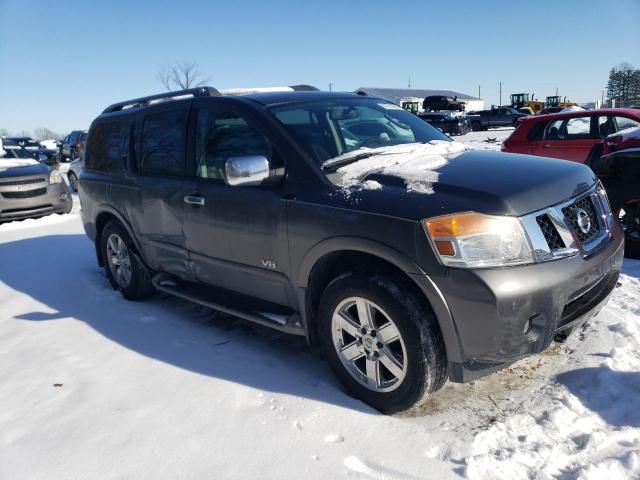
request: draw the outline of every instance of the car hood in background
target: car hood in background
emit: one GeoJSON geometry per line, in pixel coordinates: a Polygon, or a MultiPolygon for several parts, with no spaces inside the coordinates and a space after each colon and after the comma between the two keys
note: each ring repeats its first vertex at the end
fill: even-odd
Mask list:
{"type": "Polygon", "coordinates": [[[50,169],[45,165],[33,159],[0,159],[0,178],[26,176],[39,174],[48,175],[50,169]]]}

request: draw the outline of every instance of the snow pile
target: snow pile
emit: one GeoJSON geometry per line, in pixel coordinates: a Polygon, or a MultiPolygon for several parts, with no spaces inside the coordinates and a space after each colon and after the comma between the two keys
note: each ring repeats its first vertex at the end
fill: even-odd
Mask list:
{"type": "Polygon", "coordinates": [[[640,391],[640,279],[623,275],[607,309],[568,341],[566,364],[555,377],[556,383],[551,382],[536,389],[528,400],[521,405],[518,412],[475,436],[467,466],[469,478],[486,478],[510,480],[561,477],[585,479],[621,478],[638,478],[640,474],[640,416],[638,412],[640,391]]]}
{"type": "Polygon", "coordinates": [[[408,191],[412,191],[420,193],[433,193],[433,184],[439,179],[437,169],[447,164],[454,155],[469,150],[467,146],[458,142],[440,141],[435,140],[428,143],[418,143],[402,144],[374,149],[360,149],[347,155],[356,156],[370,150],[372,155],[338,169],[337,172],[342,175],[340,179],[340,186],[347,188],[361,185],[362,179],[369,175],[376,173],[396,176],[404,179],[408,191]]]}
{"type": "Polygon", "coordinates": [[[560,112],[561,113],[573,112],[584,111],[585,109],[581,107],[574,105],[575,106],[570,106],[562,109],[560,112]]]}
{"type": "Polygon", "coordinates": [[[39,142],[43,147],[52,150],[56,150],[58,149],[57,142],[55,139],[47,139],[39,142]]]}
{"type": "Polygon", "coordinates": [[[499,151],[503,142],[513,133],[514,129],[513,127],[504,127],[506,128],[492,129],[488,131],[484,131],[470,132],[462,136],[456,137],[456,141],[463,143],[473,150],[482,150],[499,151]],[[487,140],[492,140],[496,140],[488,142],[487,140]]]}

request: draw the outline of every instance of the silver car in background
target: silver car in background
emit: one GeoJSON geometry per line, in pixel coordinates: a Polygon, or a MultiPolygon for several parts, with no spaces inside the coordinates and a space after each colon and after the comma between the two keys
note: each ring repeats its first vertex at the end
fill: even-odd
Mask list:
{"type": "Polygon", "coordinates": [[[4,149],[0,143],[0,223],[8,221],[42,216],[54,213],[69,213],[72,208],[72,196],[59,171],[37,161],[33,158],[31,152],[21,148],[10,148],[4,149]]]}

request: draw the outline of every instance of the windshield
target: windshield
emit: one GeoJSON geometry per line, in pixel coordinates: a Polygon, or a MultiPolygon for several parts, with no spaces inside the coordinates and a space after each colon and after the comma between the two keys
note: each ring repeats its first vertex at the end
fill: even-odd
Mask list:
{"type": "MultiPolygon", "coordinates": [[[[14,159],[18,158],[22,159],[23,158],[33,158],[32,153],[28,151],[21,148],[6,148],[3,155],[0,155],[0,158],[14,159]]],[[[0,150],[1,154],[3,150],[0,150]]]]}
{"type": "Polygon", "coordinates": [[[416,116],[406,111],[399,106],[376,98],[336,98],[286,105],[273,108],[272,112],[301,146],[311,155],[318,165],[329,165],[334,158],[356,158],[345,154],[361,150],[364,156],[373,149],[403,144],[428,142],[434,140],[450,141],[449,138],[416,116]]]}

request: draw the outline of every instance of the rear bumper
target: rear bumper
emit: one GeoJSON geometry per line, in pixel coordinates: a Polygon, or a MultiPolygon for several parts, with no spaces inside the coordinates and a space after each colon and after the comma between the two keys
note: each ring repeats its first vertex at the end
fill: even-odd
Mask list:
{"type": "Polygon", "coordinates": [[[16,220],[39,217],[54,213],[66,213],[70,211],[72,207],[72,196],[64,182],[59,184],[47,185],[47,193],[29,198],[13,198],[9,199],[5,198],[0,194],[0,223],[16,220]]]}
{"type": "Polygon", "coordinates": [[[453,322],[453,333],[447,342],[447,333],[443,331],[449,357],[450,379],[455,382],[467,382],[502,368],[521,358],[545,350],[557,335],[566,336],[598,313],[606,303],[617,282],[624,257],[624,244],[621,228],[616,224],[612,237],[596,252],[586,258],[580,255],[555,261],[511,268],[478,270],[450,269],[447,276],[430,278],[439,291],[445,308],[441,306],[434,307],[437,316],[445,311],[449,318],[442,321],[453,322]]]}

